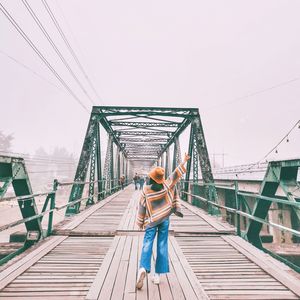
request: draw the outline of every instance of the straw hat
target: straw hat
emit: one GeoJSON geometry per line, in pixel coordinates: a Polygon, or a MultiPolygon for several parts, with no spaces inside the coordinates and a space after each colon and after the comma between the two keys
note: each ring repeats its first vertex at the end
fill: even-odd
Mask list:
{"type": "Polygon", "coordinates": [[[165,172],[164,168],[160,167],[156,167],[154,168],[149,172],[148,176],[156,182],[156,183],[161,184],[165,181],[164,174],[165,176],[165,172]]]}

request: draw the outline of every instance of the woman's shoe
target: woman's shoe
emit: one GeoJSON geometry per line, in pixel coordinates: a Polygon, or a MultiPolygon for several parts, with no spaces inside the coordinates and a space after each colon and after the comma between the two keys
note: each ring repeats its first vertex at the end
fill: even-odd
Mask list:
{"type": "Polygon", "coordinates": [[[138,274],[136,286],[137,289],[141,289],[143,286],[143,282],[146,275],[146,271],[145,268],[140,268],[138,272],[138,274]]]}
{"type": "Polygon", "coordinates": [[[160,281],[160,275],[156,273],[155,273],[152,279],[154,284],[155,284],[159,285],[160,281]]]}

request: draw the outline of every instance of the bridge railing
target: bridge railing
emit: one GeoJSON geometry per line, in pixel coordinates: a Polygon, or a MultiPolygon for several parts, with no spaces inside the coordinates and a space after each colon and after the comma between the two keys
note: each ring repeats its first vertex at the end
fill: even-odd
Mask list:
{"type": "MultiPolygon", "coordinates": [[[[289,233],[299,238],[300,238],[300,231],[276,223],[271,221],[254,216],[251,208],[245,197],[254,199],[256,201],[260,200],[286,205],[300,210],[300,202],[294,202],[287,200],[278,198],[262,196],[260,194],[242,191],[239,190],[237,181],[234,181],[234,185],[218,185],[201,183],[190,181],[181,181],[182,187],[184,187],[184,183],[189,185],[188,192],[181,188],[180,192],[182,196],[186,195],[190,197],[192,204],[195,205],[195,199],[205,205],[199,205],[209,213],[213,211],[211,207],[217,208],[226,212],[232,213],[235,217],[235,226],[237,235],[245,239],[247,239],[246,233],[241,230],[241,217],[244,217],[249,220],[260,223],[267,226],[273,227],[281,231],[289,233]],[[221,204],[206,197],[192,192],[196,190],[195,187],[200,187],[204,188],[212,186],[216,188],[221,188],[234,193],[235,201],[235,207],[231,207],[221,204]],[[244,211],[242,208],[242,203],[244,207],[244,211]]],[[[292,263],[286,259],[274,253],[267,249],[261,249],[287,264],[300,273],[300,267],[292,263]]]]}
{"type": "MultiPolygon", "coordinates": [[[[300,202],[292,202],[287,200],[276,198],[263,196],[259,194],[255,193],[245,192],[239,190],[237,182],[236,180],[234,186],[222,185],[219,186],[210,184],[200,183],[189,181],[189,190],[193,190],[193,186],[198,186],[202,187],[207,186],[212,186],[219,187],[223,189],[232,190],[235,192],[236,208],[226,206],[213,201],[201,196],[194,194],[190,192],[185,192],[182,188],[181,193],[187,195],[204,203],[224,210],[236,214],[236,228],[238,236],[242,236],[241,231],[241,221],[239,215],[247,218],[269,226],[292,233],[294,235],[300,237],[300,231],[295,230],[291,228],[269,221],[264,219],[258,218],[252,215],[252,211],[249,205],[246,205],[246,207],[249,213],[245,212],[241,210],[241,204],[244,203],[245,204],[245,200],[241,197],[248,197],[252,198],[256,200],[260,199],[266,201],[274,203],[278,203],[294,207],[300,209],[300,202]]],[[[208,213],[211,210],[207,209],[208,213]]],[[[181,181],[184,183],[185,181],[181,181]]]]}
{"type": "MultiPolygon", "coordinates": [[[[53,226],[53,214],[64,209],[77,205],[79,203],[90,200],[90,195],[86,197],[83,197],[59,206],[56,205],[56,199],[58,190],[59,192],[59,187],[70,186],[76,184],[88,185],[92,182],[61,182],[54,180],[53,186],[53,190],[45,192],[36,193],[34,194],[16,197],[16,196],[1,198],[0,202],[5,202],[12,203],[16,201],[22,206],[27,201],[31,201],[29,205],[34,205],[36,197],[45,197],[45,198],[41,212],[33,216],[17,220],[4,225],[0,226],[0,232],[4,231],[22,224],[38,219],[42,222],[44,216],[48,214],[48,219],[46,225],[47,229],[42,231],[39,237],[37,232],[35,237],[30,237],[37,241],[48,236],[52,234],[53,226]]],[[[110,181],[114,181],[116,185],[109,189],[99,192],[95,192],[92,196],[97,199],[99,194],[102,194],[103,196],[100,201],[104,199],[108,196],[121,189],[121,185],[117,184],[120,180],[114,179],[110,181]]],[[[25,251],[28,247],[25,246],[6,256],[0,260],[0,266],[15,256],[25,251]]],[[[124,187],[126,186],[131,182],[125,181],[124,187]]],[[[107,180],[101,180],[105,183],[107,180]]]]}

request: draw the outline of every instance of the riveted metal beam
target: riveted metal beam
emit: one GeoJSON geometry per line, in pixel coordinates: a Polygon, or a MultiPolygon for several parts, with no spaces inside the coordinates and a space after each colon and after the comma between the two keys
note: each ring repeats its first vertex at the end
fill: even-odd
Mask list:
{"type": "Polygon", "coordinates": [[[168,123],[162,122],[158,122],[154,123],[148,122],[119,122],[111,121],[108,123],[112,126],[122,126],[139,128],[154,127],[160,127],[158,128],[167,127],[176,127],[181,124],[177,122],[166,122],[168,123]]]}

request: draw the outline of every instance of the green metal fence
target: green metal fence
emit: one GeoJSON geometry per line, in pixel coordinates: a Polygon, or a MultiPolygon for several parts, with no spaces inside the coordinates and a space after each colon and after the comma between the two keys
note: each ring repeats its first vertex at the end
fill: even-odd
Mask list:
{"type": "MultiPolygon", "coordinates": [[[[41,212],[33,216],[26,218],[21,219],[2,226],[0,226],[0,233],[8,229],[12,228],[21,224],[25,224],[33,220],[39,219],[40,223],[45,215],[49,215],[47,225],[47,229],[43,231],[41,236],[37,237],[32,237],[36,242],[41,239],[48,237],[52,234],[53,226],[53,217],[54,213],[62,210],[67,208],[71,206],[75,206],[82,202],[86,201],[87,204],[90,199],[91,195],[77,199],[73,201],[60,206],[56,206],[56,200],[57,194],[59,187],[68,186],[72,186],[75,184],[86,185],[90,185],[92,182],[59,182],[56,180],[54,180],[53,185],[53,190],[48,192],[39,193],[18,197],[11,197],[1,198],[0,202],[7,202],[16,201],[22,205],[26,202],[30,201],[34,201],[34,197],[45,197],[45,199],[41,212]]],[[[121,186],[118,179],[111,179],[115,182],[109,190],[104,190],[100,192],[95,192],[91,197],[98,199],[98,195],[101,194],[101,198],[98,202],[113,194],[121,189],[121,186]]],[[[17,255],[23,252],[30,247],[25,244],[24,243],[23,247],[1,259],[0,260],[0,265],[5,263],[17,255]]],[[[128,186],[129,182],[125,180],[124,186],[128,186]]],[[[103,184],[105,184],[105,180],[102,180],[103,184]]],[[[33,235],[33,232],[29,233],[33,235]]]]}
{"type": "MultiPolygon", "coordinates": [[[[282,231],[290,233],[295,236],[300,237],[300,231],[275,223],[271,221],[254,216],[252,211],[249,206],[245,198],[246,197],[252,198],[257,202],[260,200],[267,201],[273,203],[278,203],[290,206],[297,209],[300,209],[300,202],[292,202],[287,200],[271,197],[267,197],[256,193],[244,192],[239,190],[237,180],[232,187],[223,185],[222,186],[214,185],[217,189],[218,187],[227,190],[234,191],[235,199],[235,208],[226,206],[214,201],[208,199],[202,196],[193,193],[189,191],[195,190],[194,186],[203,187],[209,186],[213,184],[200,183],[189,181],[182,181],[181,184],[185,186],[188,185],[189,192],[187,192],[182,189],[180,190],[183,199],[183,195],[190,196],[191,202],[194,206],[195,204],[194,198],[198,200],[205,205],[200,207],[204,209],[208,212],[213,215],[213,211],[210,207],[215,207],[235,215],[236,234],[250,242],[251,242],[247,236],[247,231],[241,231],[241,217],[245,217],[251,222],[256,222],[265,225],[270,226],[282,231]],[[241,209],[242,204],[246,204],[245,207],[248,212],[246,212],[241,209]]],[[[300,267],[294,264],[286,259],[271,251],[263,247],[258,247],[262,250],[266,252],[275,257],[281,261],[285,263],[298,272],[300,272],[300,267]]]]}

